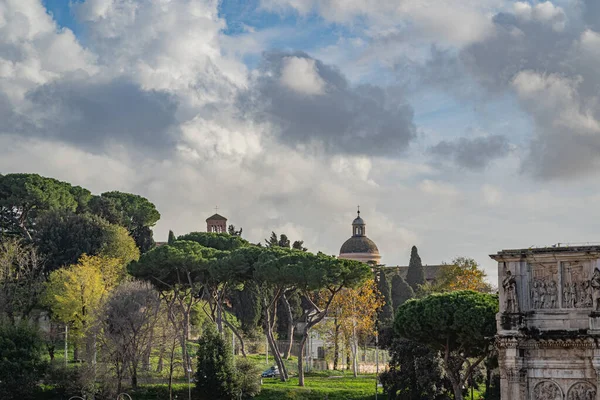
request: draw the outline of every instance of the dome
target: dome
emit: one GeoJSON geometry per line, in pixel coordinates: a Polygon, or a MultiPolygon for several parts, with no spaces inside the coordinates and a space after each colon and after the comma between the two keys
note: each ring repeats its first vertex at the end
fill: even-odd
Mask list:
{"type": "Polygon", "coordinates": [[[364,220],[359,216],[353,220],[352,224],[355,225],[365,225],[364,220]]]}
{"type": "Polygon", "coordinates": [[[379,254],[378,248],[374,242],[365,236],[353,236],[346,241],[341,247],[340,251],[340,255],[344,254],[359,253],[365,253],[377,255],[379,254]]]}

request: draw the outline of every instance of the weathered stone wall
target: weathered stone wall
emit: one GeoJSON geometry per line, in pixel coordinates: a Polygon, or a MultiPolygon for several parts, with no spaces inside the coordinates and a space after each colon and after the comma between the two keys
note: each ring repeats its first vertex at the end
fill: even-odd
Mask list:
{"type": "Polygon", "coordinates": [[[501,395],[503,400],[600,400],[600,394],[597,390],[600,374],[600,311],[600,251],[600,246],[587,246],[575,248],[558,248],[505,250],[490,256],[498,262],[500,302],[500,311],[497,317],[498,330],[497,343],[501,375],[501,395]]]}

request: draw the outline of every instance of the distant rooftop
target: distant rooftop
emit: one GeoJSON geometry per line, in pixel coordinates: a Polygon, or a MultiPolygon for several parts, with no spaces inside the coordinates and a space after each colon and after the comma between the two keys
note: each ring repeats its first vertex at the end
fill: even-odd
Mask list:
{"type": "Polygon", "coordinates": [[[213,220],[218,220],[227,221],[227,218],[224,217],[216,213],[210,217],[206,219],[207,222],[213,220]]]}

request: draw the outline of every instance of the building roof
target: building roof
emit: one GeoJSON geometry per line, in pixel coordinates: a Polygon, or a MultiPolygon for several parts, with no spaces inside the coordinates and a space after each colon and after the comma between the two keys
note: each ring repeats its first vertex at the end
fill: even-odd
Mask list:
{"type": "Polygon", "coordinates": [[[355,225],[365,225],[365,223],[363,219],[359,216],[353,220],[352,224],[355,225]]]}
{"type": "Polygon", "coordinates": [[[206,219],[207,222],[211,220],[218,220],[227,221],[227,218],[224,217],[218,214],[215,214],[210,217],[206,219]]]}
{"type": "Polygon", "coordinates": [[[346,241],[341,247],[340,254],[360,253],[364,253],[379,254],[378,248],[374,242],[365,236],[353,236],[346,241]]]}

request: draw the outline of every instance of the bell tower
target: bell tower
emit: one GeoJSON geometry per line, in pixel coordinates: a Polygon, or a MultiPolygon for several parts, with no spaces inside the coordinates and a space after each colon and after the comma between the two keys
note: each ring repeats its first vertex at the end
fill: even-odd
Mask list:
{"type": "MultiPolygon", "coordinates": [[[[227,218],[222,216],[217,213],[206,219],[207,225],[207,232],[212,233],[227,233],[227,218]]],[[[215,211],[218,211],[218,207],[215,207],[215,211]]]]}

